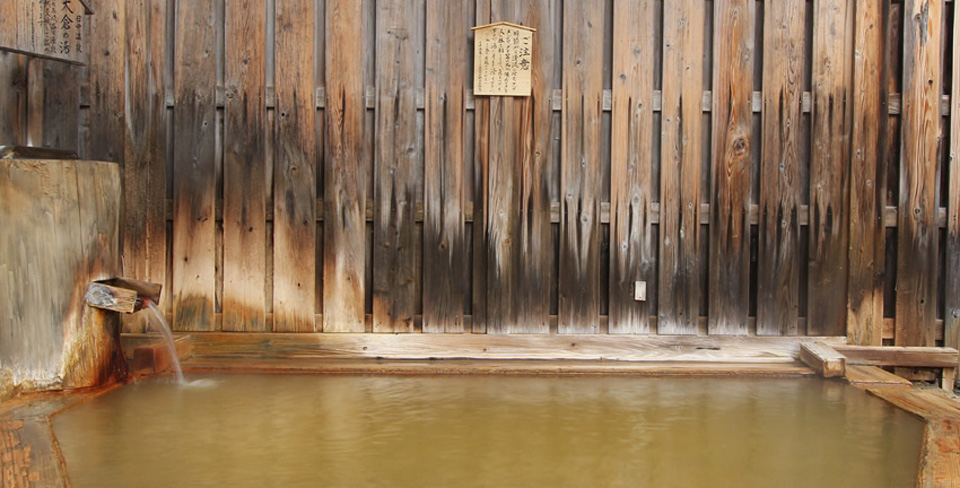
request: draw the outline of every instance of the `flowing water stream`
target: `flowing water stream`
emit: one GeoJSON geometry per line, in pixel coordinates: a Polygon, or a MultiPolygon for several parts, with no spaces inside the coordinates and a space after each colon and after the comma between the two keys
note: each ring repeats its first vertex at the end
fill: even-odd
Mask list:
{"type": "Polygon", "coordinates": [[[173,362],[177,383],[181,385],[185,384],[185,382],[171,329],[164,317],[162,313],[152,301],[147,301],[147,305],[156,319],[157,327],[155,327],[162,336],[165,344],[173,362]]]}

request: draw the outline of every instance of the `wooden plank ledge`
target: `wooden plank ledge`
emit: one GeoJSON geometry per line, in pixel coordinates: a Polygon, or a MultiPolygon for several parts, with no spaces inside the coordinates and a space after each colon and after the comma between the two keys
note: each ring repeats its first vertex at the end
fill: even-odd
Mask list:
{"type": "Polygon", "coordinates": [[[578,360],[466,360],[462,359],[420,360],[290,358],[228,358],[194,357],[183,363],[184,372],[197,373],[366,374],[437,375],[482,375],[487,374],[510,375],[634,375],[657,376],[726,376],[741,375],[764,376],[813,376],[814,372],[800,363],[715,363],[693,362],[645,362],[578,360]]]}
{"type": "Polygon", "coordinates": [[[960,420],[960,403],[941,390],[933,389],[926,389],[909,386],[868,386],[863,388],[871,394],[885,400],[891,404],[927,420],[941,420],[945,419],[960,420]]]}
{"type": "Polygon", "coordinates": [[[820,341],[831,346],[845,343],[844,337],[684,336],[580,334],[559,335],[531,334],[499,335],[477,334],[383,334],[327,333],[292,334],[192,333],[193,355],[199,356],[249,358],[308,358],[459,359],[521,359],[702,362],[719,363],[794,363],[799,356],[801,343],[820,341]]]}
{"type": "Polygon", "coordinates": [[[945,347],[914,347],[892,346],[864,346],[838,345],[833,348],[845,356],[847,365],[897,366],[906,367],[956,368],[960,359],[960,352],[956,349],[945,347]]]}
{"type": "Polygon", "coordinates": [[[880,386],[884,385],[893,386],[912,386],[912,383],[906,379],[884,370],[876,366],[852,365],[847,365],[845,377],[847,381],[856,386],[866,386],[871,385],[880,386]]]}
{"type": "Polygon", "coordinates": [[[829,346],[821,342],[806,342],[800,344],[800,359],[824,378],[843,377],[845,373],[845,357],[829,346]]]}

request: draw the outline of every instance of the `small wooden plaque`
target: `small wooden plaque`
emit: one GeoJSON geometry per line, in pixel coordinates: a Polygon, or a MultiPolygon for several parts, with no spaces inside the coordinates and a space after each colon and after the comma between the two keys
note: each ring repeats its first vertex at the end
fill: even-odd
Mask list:
{"type": "Polygon", "coordinates": [[[77,0],[0,0],[0,50],[5,50],[82,65],[87,63],[86,26],[91,12],[85,1],[77,0]]]}
{"type": "Polygon", "coordinates": [[[506,22],[505,21],[471,28],[475,31],[474,74],[474,95],[501,96],[531,96],[531,74],[533,63],[533,36],[536,29],[506,22]]]}

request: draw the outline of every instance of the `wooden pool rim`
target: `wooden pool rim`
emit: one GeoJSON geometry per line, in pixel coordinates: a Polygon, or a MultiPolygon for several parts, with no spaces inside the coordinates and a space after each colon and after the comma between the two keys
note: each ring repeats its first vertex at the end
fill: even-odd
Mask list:
{"type": "MultiPolygon", "coordinates": [[[[452,338],[445,336],[410,338],[420,336],[357,334],[198,334],[180,342],[190,346],[184,366],[186,372],[307,374],[365,374],[438,375],[452,374],[696,376],[738,376],[813,377],[817,372],[798,361],[800,344],[813,340],[834,344],[843,338],[793,338],[652,336],[634,337],[553,336],[544,343],[544,337],[486,336],[481,347],[478,338],[460,336],[460,349],[442,349],[452,338]],[[562,343],[568,346],[552,350],[553,357],[545,358],[541,352],[562,343]],[[479,358],[464,355],[479,346],[479,358]],[[617,342],[619,347],[611,349],[605,341],[617,342]],[[627,356],[649,358],[625,360],[627,356]]],[[[52,427],[53,416],[125,384],[121,383],[102,388],[70,392],[25,395],[0,404],[0,473],[4,486],[34,486],[69,486],[65,463],[52,427]]],[[[921,388],[876,366],[848,365],[843,380],[918,417],[925,421],[916,487],[960,486],[960,403],[938,389],[921,388]]],[[[133,336],[125,338],[128,345],[149,339],[133,336]]]]}

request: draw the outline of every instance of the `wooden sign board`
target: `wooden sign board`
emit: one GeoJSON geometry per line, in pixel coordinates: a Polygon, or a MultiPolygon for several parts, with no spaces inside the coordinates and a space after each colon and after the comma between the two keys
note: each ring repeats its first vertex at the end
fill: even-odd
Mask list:
{"type": "Polygon", "coordinates": [[[88,57],[86,42],[86,26],[90,12],[85,1],[77,0],[0,0],[0,49],[77,64],[86,64],[88,57]]]}
{"type": "Polygon", "coordinates": [[[505,21],[471,28],[475,31],[474,58],[474,95],[503,96],[531,96],[531,74],[533,63],[533,36],[536,29],[506,22],[505,21]]]}

